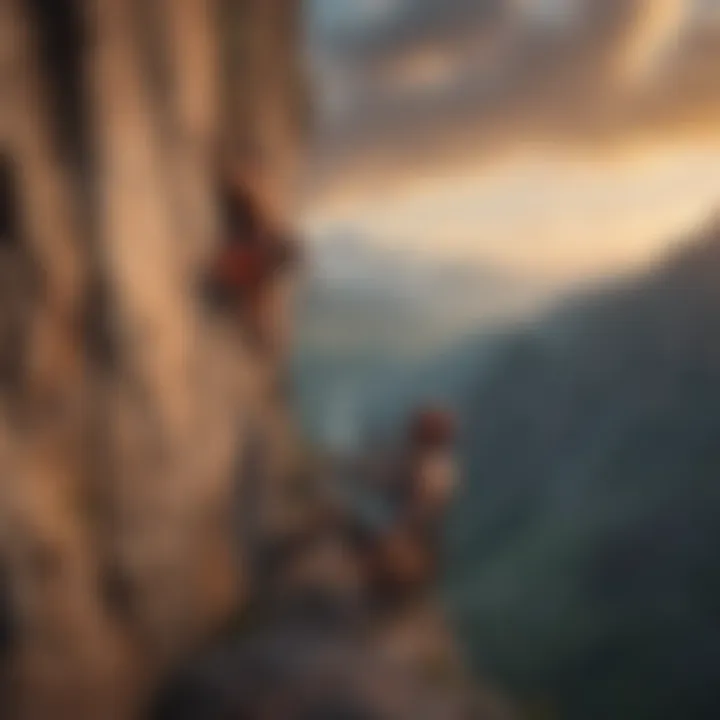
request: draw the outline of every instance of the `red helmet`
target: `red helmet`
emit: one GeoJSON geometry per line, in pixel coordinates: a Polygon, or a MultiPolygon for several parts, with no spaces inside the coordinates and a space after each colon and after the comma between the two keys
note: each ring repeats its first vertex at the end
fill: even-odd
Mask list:
{"type": "Polygon", "coordinates": [[[457,430],[455,416],[451,411],[437,407],[428,407],[420,409],[413,414],[410,421],[410,440],[414,445],[443,447],[451,445],[455,439],[457,430]]]}

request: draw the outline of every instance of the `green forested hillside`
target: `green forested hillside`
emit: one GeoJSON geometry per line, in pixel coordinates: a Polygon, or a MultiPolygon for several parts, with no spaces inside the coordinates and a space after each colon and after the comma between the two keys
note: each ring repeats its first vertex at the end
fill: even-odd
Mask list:
{"type": "Polygon", "coordinates": [[[467,483],[450,527],[449,598],[477,666],[491,670],[544,716],[583,720],[709,720],[720,717],[720,231],[713,229],[646,277],[571,304],[544,323],[502,342],[458,401],[465,422],[464,454],[467,483]]]}

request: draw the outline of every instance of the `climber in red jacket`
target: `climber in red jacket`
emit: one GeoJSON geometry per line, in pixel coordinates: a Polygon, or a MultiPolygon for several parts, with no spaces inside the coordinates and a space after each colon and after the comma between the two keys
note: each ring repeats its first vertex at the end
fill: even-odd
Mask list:
{"type": "Polygon", "coordinates": [[[438,569],[441,535],[446,511],[455,490],[455,464],[453,455],[456,430],[453,416],[441,408],[422,408],[411,418],[402,458],[392,471],[391,486],[388,492],[391,518],[387,526],[361,535],[360,553],[372,594],[381,602],[388,602],[428,586],[433,580],[438,569]]]}
{"type": "Polygon", "coordinates": [[[241,326],[252,342],[263,349],[277,353],[284,353],[286,342],[286,312],[283,294],[285,282],[300,260],[299,245],[290,233],[280,230],[271,219],[260,200],[246,182],[225,180],[222,185],[224,235],[221,246],[211,265],[209,275],[214,297],[238,314],[241,326]]]}

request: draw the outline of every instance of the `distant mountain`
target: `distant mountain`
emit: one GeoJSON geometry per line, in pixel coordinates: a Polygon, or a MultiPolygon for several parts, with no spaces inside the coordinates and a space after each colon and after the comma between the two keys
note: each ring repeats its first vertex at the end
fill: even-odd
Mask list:
{"type": "Polygon", "coordinates": [[[577,720],[710,720],[720,717],[720,226],[714,225],[647,276],[568,303],[545,322],[515,333],[487,350],[456,399],[463,415],[465,468],[468,482],[451,524],[448,596],[478,666],[496,675],[528,700],[538,717],[577,720]]]}
{"type": "Polygon", "coordinates": [[[311,436],[322,442],[351,442],[365,422],[371,409],[397,407],[401,398],[412,397],[420,374],[427,385],[434,385],[433,370],[442,354],[459,344],[475,347],[473,337],[535,308],[555,291],[548,284],[477,264],[432,261],[407,252],[380,249],[361,238],[342,234],[313,248],[300,305],[298,345],[294,366],[301,412],[311,436]]]}
{"type": "Polygon", "coordinates": [[[349,354],[376,347],[386,354],[414,357],[455,339],[464,331],[497,322],[522,313],[551,291],[539,280],[514,275],[504,270],[479,264],[419,257],[414,252],[381,248],[361,238],[341,234],[314,246],[310,259],[310,271],[301,305],[301,340],[303,347],[349,354]]]}

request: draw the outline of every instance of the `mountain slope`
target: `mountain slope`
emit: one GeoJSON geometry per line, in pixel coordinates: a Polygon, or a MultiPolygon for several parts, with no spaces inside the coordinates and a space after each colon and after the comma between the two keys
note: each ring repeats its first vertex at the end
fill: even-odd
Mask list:
{"type": "Polygon", "coordinates": [[[720,716],[720,466],[720,228],[715,226],[647,277],[570,305],[545,323],[501,343],[460,399],[466,435],[464,450],[468,484],[452,525],[449,595],[478,664],[493,671],[537,704],[553,707],[560,717],[583,720],[708,719],[720,716]]]}

